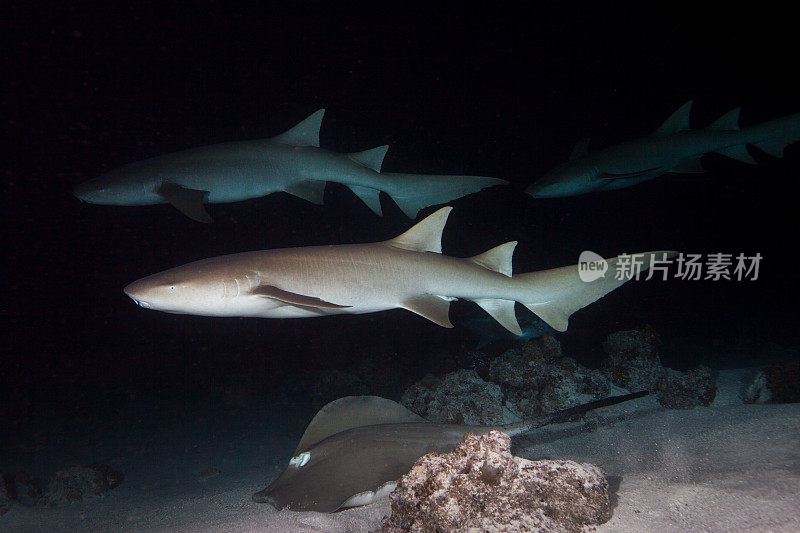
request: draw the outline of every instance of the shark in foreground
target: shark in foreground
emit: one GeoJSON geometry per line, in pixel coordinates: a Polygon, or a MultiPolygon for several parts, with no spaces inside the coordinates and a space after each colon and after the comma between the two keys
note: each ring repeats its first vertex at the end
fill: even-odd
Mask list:
{"type": "Polygon", "coordinates": [[[312,420],[302,437],[287,467],[269,486],[252,496],[253,502],[270,504],[279,510],[333,512],[341,509],[369,504],[390,494],[395,488],[400,477],[408,472],[417,460],[425,454],[450,452],[468,434],[483,434],[499,429],[513,438],[549,424],[563,422],[594,409],[611,405],[648,395],[646,391],[636,393],[606,398],[553,413],[542,418],[503,426],[475,426],[434,423],[427,421],[396,402],[375,396],[355,396],[340,398],[323,407],[312,420]]]}
{"type": "Polygon", "coordinates": [[[596,191],[615,190],[631,186],[667,173],[702,173],[701,157],[708,153],[716,153],[750,164],[758,163],[747,150],[747,145],[752,145],[775,157],[782,157],[785,147],[800,140],[800,113],[741,129],[738,124],[740,108],[732,110],[704,129],[691,130],[689,124],[691,101],[677,110],[661,127],[648,136],[593,152],[588,151],[588,139],[578,141],[568,162],[554,169],[527,189],[526,193],[536,198],[568,197],[596,191]]]}
{"type": "Polygon", "coordinates": [[[185,150],[132,163],[77,186],[73,194],[83,201],[96,204],[130,206],[169,203],[194,220],[207,223],[212,220],[204,204],[237,202],[283,191],[317,204],[323,204],[325,183],[331,181],[346,185],[378,215],[382,214],[379,196],[381,191],[389,195],[410,218],[416,218],[418,211],[427,206],[444,203],[493,185],[507,184],[504,180],[487,177],[451,175],[422,175],[379,172],[389,146],[383,146],[357,153],[341,154],[319,148],[319,132],[324,113],[321,109],[281,135],[269,139],[225,143],[185,150]]]}
{"type": "MultiPolygon", "coordinates": [[[[197,261],[140,279],[125,287],[124,292],[142,307],[172,313],[212,316],[281,318],[314,317],[341,313],[360,314],[400,308],[407,309],[444,327],[452,327],[449,317],[450,301],[459,298],[474,301],[505,328],[517,335],[523,334],[515,315],[514,304],[517,300],[557,331],[565,331],[571,314],[605,295],[636,275],[633,269],[618,268],[623,256],[608,260],[609,267],[604,276],[589,282],[582,282],[577,265],[512,276],[512,255],[517,241],[505,243],[477,256],[462,259],[442,255],[441,238],[451,207],[443,207],[396,238],[378,243],[288,248],[240,253],[197,261]]],[[[654,252],[629,256],[645,269],[671,253],[654,252]]]]}

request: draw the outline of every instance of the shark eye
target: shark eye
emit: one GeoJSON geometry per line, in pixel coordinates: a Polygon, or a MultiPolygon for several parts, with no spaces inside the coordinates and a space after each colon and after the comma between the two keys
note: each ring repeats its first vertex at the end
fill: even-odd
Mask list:
{"type": "Polygon", "coordinates": [[[304,452],[292,458],[289,462],[289,466],[293,466],[297,468],[300,468],[307,464],[311,457],[311,452],[304,452]]]}

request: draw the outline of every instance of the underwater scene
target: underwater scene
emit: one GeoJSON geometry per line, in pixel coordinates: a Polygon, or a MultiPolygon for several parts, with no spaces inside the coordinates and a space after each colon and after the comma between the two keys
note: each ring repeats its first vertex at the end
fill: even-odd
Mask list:
{"type": "Polygon", "coordinates": [[[10,2],[2,9],[4,254],[3,351],[0,360],[0,532],[183,532],[800,531],[800,330],[798,252],[800,169],[800,79],[795,74],[799,44],[789,15],[767,4],[740,9],[591,3],[506,5],[209,2],[10,2]]]}

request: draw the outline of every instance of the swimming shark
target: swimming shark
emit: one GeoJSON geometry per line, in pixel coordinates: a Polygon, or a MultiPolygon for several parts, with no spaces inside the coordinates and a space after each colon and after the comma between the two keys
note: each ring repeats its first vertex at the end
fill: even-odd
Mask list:
{"type": "Polygon", "coordinates": [[[335,314],[361,314],[400,308],[411,311],[444,327],[453,327],[449,317],[450,301],[459,298],[474,301],[504,327],[516,335],[523,334],[515,315],[514,302],[519,301],[557,331],[565,331],[571,314],[605,295],[638,274],[624,265],[629,258],[646,270],[653,262],[668,257],[669,252],[643,253],[609,259],[604,275],[590,282],[582,281],[577,265],[512,276],[512,257],[517,241],[508,242],[471,258],[458,258],[441,255],[442,232],[452,208],[448,206],[437,210],[404,233],[390,240],[376,243],[288,248],[247,252],[204,259],[148,276],[125,287],[124,292],[143,308],[173,313],[209,316],[283,318],[316,317],[335,314]]]}
{"type": "Polygon", "coordinates": [[[395,488],[400,477],[408,472],[417,460],[425,454],[450,452],[468,433],[481,435],[498,429],[514,438],[546,425],[565,421],[594,409],[611,405],[648,395],[647,390],[636,393],[610,397],[552,413],[539,419],[501,426],[478,426],[432,423],[395,402],[376,396],[354,396],[341,398],[326,405],[315,416],[305,431],[288,465],[272,483],[251,497],[257,503],[267,503],[279,510],[287,508],[293,511],[314,511],[331,513],[341,509],[369,504],[390,494],[395,488]]]}
{"type": "Polygon", "coordinates": [[[418,211],[427,206],[444,203],[493,185],[507,184],[505,180],[490,177],[451,175],[423,175],[381,172],[382,163],[388,149],[386,145],[360,152],[346,154],[320,149],[319,133],[325,109],[320,109],[286,132],[268,139],[223,143],[180,151],[128,164],[79,185],[73,191],[75,196],[88,203],[131,206],[169,203],[189,217],[200,222],[212,222],[204,203],[224,203],[241,201],[283,191],[317,204],[323,204],[326,181],[345,184],[376,214],[381,215],[380,192],[387,193],[410,218],[416,218],[418,211]]]}
{"type": "Polygon", "coordinates": [[[782,157],[787,146],[800,140],[800,113],[741,129],[739,125],[740,108],[733,109],[704,129],[691,130],[689,122],[692,102],[690,100],[669,117],[656,131],[645,137],[592,152],[588,152],[589,138],[576,143],[569,161],[548,172],[541,180],[528,187],[526,193],[536,198],[567,197],[591,192],[621,189],[646,181],[667,173],[702,173],[701,157],[708,153],[716,153],[750,164],[758,163],[747,150],[747,145],[752,145],[775,157],[782,157]]]}

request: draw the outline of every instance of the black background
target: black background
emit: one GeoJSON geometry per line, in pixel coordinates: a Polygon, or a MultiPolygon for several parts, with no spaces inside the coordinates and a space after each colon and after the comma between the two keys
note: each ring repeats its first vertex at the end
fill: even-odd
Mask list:
{"type": "MultiPolygon", "coordinates": [[[[384,196],[384,218],[376,217],[344,186],[328,185],[325,206],[316,206],[282,193],[241,203],[211,206],[215,224],[196,224],[169,206],[111,207],[82,204],[71,195],[72,186],[117,166],[149,156],[215,142],[267,137],[280,133],[322,106],[328,110],[321,131],[321,146],[346,153],[389,143],[385,171],[490,175],[513,183],[456,201],[444,237],[444,253],[466,257],[511,239],[519,241],[514,266],[517,272],[574,264],[580,251],[589,249],[606,256],[660,248],[696,253],[761,253],[764,257],[758,282],[642,282],[629,284],[573,317],[569,332],[560,337],[571,354],[596,363],[602,338],[610,331],[651,323],[667,339],[796,338],[798,192],[800,149],[793,145],[781,161],[754,151],[761,164],[750,166],[713,155],[705,158],[708,174],[666,177],[622,191],[553,200],[535,200],[521,193],[524,187],[567,158],[575,141],[590,135],[596,148],[648,133],[687,100],[694,99],[693,125],[701,128],[735,106],[742,106],[743,127],[800,111],[796,37],[779,9],[761,5],[735,11],[679,7],[660,9],[595,3],[565,7],[532,4],[524,12],[497,5],[471,11],[459,4],[435,7],[401,3],[369,11],[360,7],[308,4],[277,8],[263,4],[193,3],[164,6],[161,2],[56,4],[27,3],[3,8],[4,59],[2,180],[5,218],[2,382],[3,411],[17,417],[47,406],[70,407],[143,395],[190,397],[232,391],[272,394],[288,381],[327,367],[342,367],[379,352],[418,363],[421,373],[432,358],[456,357],[475,342],[463,329],[446,330],[404,311],[358,316],[297,320],[219,319],[170,315],[140,309],[121,292],[124,285],[145,275],[204,257],[274,247],[373,241],[393,237],[412,223],[384,196]]],[[[693,360],[674,360],[676,366],[693,366],[693,360]]]]}

